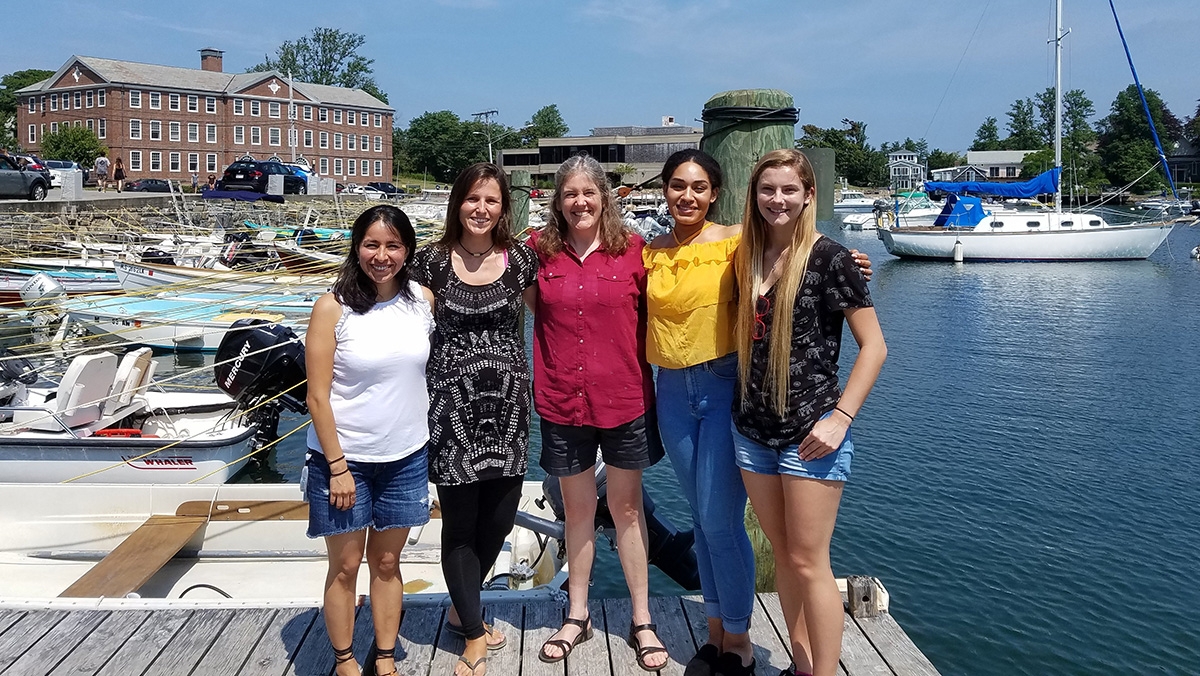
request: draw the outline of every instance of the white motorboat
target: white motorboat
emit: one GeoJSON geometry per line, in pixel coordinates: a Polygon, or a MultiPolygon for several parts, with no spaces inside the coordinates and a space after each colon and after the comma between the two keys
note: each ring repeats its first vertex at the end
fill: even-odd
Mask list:
{"type": "Polygon", "coordinates": [[[868,230],[891,227],[924,227],[933,225],[936,218],[941,212],[942,205],[935,203],[923,192],[911,192],[900,195],[893,205],[884,200],[877,200],[873,209],[868,213],[851,213],[842,218],[843,229],[848,229],[853,231],[868,230]]]}
{"type": "Polygon", "coordinates": [[[187,291],[198,290],[236,293],[301,294],[324,293],[333,282],[333,275],[296,275],[273,272],[255,272],[225,271],[148,263],[116,262],[115,267],[116,276],[124,290],[134,292],[156,287],[169,286],[176,291],[187,291]]]}
{"type": "Polygon", "coordinates": [[[868,213],[874,209],[875,204],[875,200],[867,197],[863,192],[857,190],[847,189],[842,189],[836,198],[833,207],[835,214],[868,213]]]}

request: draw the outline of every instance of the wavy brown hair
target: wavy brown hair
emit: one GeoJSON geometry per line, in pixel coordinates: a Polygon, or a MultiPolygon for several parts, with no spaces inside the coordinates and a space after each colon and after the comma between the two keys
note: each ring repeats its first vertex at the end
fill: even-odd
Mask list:
{"type": "Polygon", "coordinates": [[[370,310],[377,303],[377,288],[374,281],[370,279],[361,267],[358,252],[368,229],[377,222],[382,222],[399,236],[406,249],[405,261],[395,276],[399,286],[399,295],[409,301],[416,299],[409,285],[411,262],[417,247],[415,231],[407,215],[394,205],[379,205],[367,209],[356,218],[351,229],[351,240],[347,257],[340,266],[331,290],[340,303],[349,307],[360,315],[370,310]]]}
{"type": "Polygon", "coordinates": [[[755,166],[749,183],[743,222],[742,238],[735,256],[735,267],[738,289],[736,341],[739,365],[739,384],[743,409],[749,406],[745,393],[750,371],[758,291],[767,272],[762,269],[763,254],[768,240],[768,227],[757,206],[757,185],[764,171],[769,168],[790,167],[796,171],[810,200],[803,208],[793,232],[784,272],[774,285],[776,292],[769,342],[768,366],[765,381],[761,384],[773,410],[780,418],[786,414],[790,381],[789,364],[791,353],[794,307],[812,249],[819,236],[816,229],[815,176],[811,165],[803,154],[793,149],[774,150],[763,156],[755,166]]]}
{"type": "Polygon", "coordinates": [[[501,215],[491,232],[493,244],[497,249],[503,250],[509,248],[515,240],[511,231],[513,223],[509,185],[503,171],[493,163],[482,162],[471,165],[459,173],[451,189],[443,233],[434,245],[448,249],[459,243],[463,230],[461,219],[461,207],[468,194],[479,181],[492,180],[497,182],[501,193],[502,207],[501,215]]]}
{"type": "Polygon", "coordinates": [[[575,155],[563,162],[555,173],[555,195],[550,205],[550,215],[546,224],[540,231],[536,246],[538,252],[547,257],[552,257],[562,252],[568,226],[560,202],[563,186],[570,177],[581,174],[594,184],[600,194],[601,211],[599,220],[600,242],[611,256],[620,256],[625,252],[630,242],[630,237],[618,210],[607,176],[599,162],[588,155],[575,155]]]}

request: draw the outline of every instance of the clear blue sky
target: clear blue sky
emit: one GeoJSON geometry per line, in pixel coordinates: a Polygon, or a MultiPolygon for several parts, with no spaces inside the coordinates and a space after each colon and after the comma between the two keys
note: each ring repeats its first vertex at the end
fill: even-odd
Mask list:
{"type": "MultiPolygon", "coordinates": [[[[922,3],[881,0],[788,1],[738,0],[584,0],[580,1],[406,0],[334,3],[299,0],[261,3],[40,0],[9,16],[10,27],[22,35],[0,54],[0,74],[27,68],[57,69],[72,53],[197,68],[200,47],[223,49],[225,71],[241,72],[260,61],[283,41],[298,38],[319,25],[365,34],[364,56],[374,59],[376,81],[388,94],[400,125],[423,112],[448,109],[464,117],[479,110],[498,109],[497,122],[519,127],[542,105],[557,103],[574,135],[585,135],[595,126],[658,125],[663,114],[692,125],[711,94],[730,89],[769,87],[789,91],[802,111],[801,122],[836,127],[843,117],[865,121],[871,144],[925,136],[932,147],[964,151],[985,116],[996,115],[1003,129],[1010,103],[1053,84],[1052,52],[1046,42],[1053,30],[1053,0],[932,0],[922,3]],[[261,5],[273,13],[236,10],[261,5]]],[[[1158,91],[1181,120],[1195,112],[1200,90],[1195,41],[1200,34],[1200,4],[1195,0],[1118,0],[1118,8],[1144,85],[1158,91]]],[[[1065,43],[1064,86],[1085,89],[1101,116],[1131,79],[1106,1],[1068,0],[1063,24],[1073,30],[1065,43]]]]}

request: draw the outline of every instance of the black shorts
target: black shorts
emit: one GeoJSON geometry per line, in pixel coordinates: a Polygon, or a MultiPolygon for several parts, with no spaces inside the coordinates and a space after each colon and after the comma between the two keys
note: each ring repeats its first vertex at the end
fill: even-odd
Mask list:
{"type": "Polygon", "coordinates": [[[561,425],[541,419],[542,450],[539,464],[549,475],[559,477],[573,476],[594,467],[598,448],[605,464],[619,469],[636,470],[649,468],[662,459],[664,453],[654,412],[652,410],[628,423],[613,428],[561,425]]]}

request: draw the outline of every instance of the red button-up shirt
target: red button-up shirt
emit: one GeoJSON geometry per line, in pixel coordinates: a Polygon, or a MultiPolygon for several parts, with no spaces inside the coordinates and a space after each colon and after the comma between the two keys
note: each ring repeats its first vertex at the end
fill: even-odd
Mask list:
{"type": "MultiPolygon", "coordinates": [[[[645,301],[646,273],[642,260],[643,239],[634,234],[624,254],[613,257],[602,246],[581,260],[569,246],[551,259],[540,254],[537,281],[538,296],[534,321],[534,396],[537,413],[550,422],[565,425],[613,428],[635,420],[654,405],[652,372],[645,356],[646,310],[645,301]]],[[[533,234],[529,244],[534,247],[538,233],[533,234]]]]}

